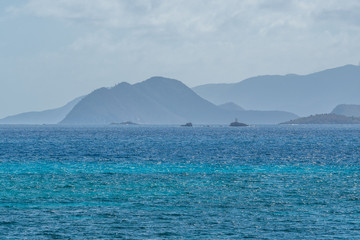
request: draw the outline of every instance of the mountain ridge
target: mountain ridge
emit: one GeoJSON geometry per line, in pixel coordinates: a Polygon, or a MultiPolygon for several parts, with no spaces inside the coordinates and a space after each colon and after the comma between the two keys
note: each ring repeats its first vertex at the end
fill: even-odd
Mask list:
{"type": "Polygon", "coordinates": [[[278,123],[282,119],[290,119],[298,117],[292,113],[277,111],[227,111],[202,98],[179,80],[172,79],[161,77],[153,77],[135,84],[123,83],[118,84],[111,88],[102,88],[94,91],[82,99],[69,113],[60,123],[63,124],[108,124],[112,122],[122,122],[129,121],[138,123],[153,124],[178,124],[187,122],[202,123],[228,123],[236,117],[245,122],[256,123],[278,123]]]}
{"type": "Polygon", "coordinates": [[[217,106],[223,109],[233,111],[244,111],[245,109],[238,105],[232,102],[228,102],[223,104],[221,104],[217,106]]]}
{"type": "Polygon", "coordinates": [[[349,103],[360,102],[360,95],[357,93],[360,88],[360,67],[353,65],[345,65],[345,66],[329,69],[305,75],[288,74],[286,75],[267,75],[252,77],[236,83],[218,84],[207,84],[194,87],[193,90],[202,97],[216,104],[221,104],[227,102],[233,102],[247,109],[278,110],[293,112],[299,115],[307,115],[331,111],[332,107],[342,102],[349,103]]]}
{"type": "Polygon", "coordinates": [[[9,116],[4,118],[0,119],[0,124],[56,124],[60,122],[83,97],[83,96],[76,98],[68,103],[61,107],[42,111],[38,111],[26,112],[9,116]]]}
{"type": "Polygon", "coordinates": [[[336,114],[342,115],[350,117],[360,117],[360,105],[354,104],[340,104],[336,106],[331,113],[336,114]]]}

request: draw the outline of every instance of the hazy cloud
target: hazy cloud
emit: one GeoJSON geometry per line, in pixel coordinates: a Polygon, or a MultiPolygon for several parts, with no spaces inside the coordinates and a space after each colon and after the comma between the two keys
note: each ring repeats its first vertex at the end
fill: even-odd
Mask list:
{"type": "MultiPolygon", "coordinates": [[[[339,1],[334,0],[202,0],[98,0],[29,0],[3,3],[0,5],[3,13],[0,22],[5,38],[0,39],[0,49],[3,53],[2,68],[6,69],[0,75],[1,79],[10,79],[7,86],[50,81],[61,82],[51,95],[55,98],[53,105],[64,102],[64,94],[68,100],[100,86],[109,86],[121,81],[137,82],[153,75],[162,75],[179,79],[191,86],[209,82],[235,82],[254,75],[267,74],[306,73],[346,64],[359,62],[360,43],[360,2],[356,0],[339,1]],[[21,72],[17,71],[17,65],[26,61],[31,65],[21,72]],[[59,86],[65,89],[74,84],[81,87],[69,89],[65,94],[58,92],[59,86]],[[55,71],[63,71],[56,75],[55,71]]],[[[3,88],[1,94],[10,94],[11,90],[3,88]]],[[[51,105],[51,101],[47,101],[43,108],[51,105]]]]}

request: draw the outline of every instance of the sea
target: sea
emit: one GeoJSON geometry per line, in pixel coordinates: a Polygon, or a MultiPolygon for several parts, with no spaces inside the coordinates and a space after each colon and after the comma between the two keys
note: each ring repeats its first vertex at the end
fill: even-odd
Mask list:
{"type": "Polygon", "coordinates": [[[166,126],[62,126],[55,125],[23,126],[1,125],[0,130],[0,239],[247,239],[360,239],[360,125],[354,125],[262,125],[240,127],[196,125],[192,127],[166,126]]]}

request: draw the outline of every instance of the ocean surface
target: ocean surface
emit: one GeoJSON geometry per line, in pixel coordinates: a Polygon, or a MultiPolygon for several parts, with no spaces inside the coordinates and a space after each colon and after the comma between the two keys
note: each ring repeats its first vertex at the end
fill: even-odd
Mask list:
{"type": "Polygon", "coordinates": [[[40,126],[5,126],[0,126],[0,239],[240,239],[244,238],[269,239],[360,239],[360,126],[341,125],[337,126],[252,126],[244,128],[234,128],[222,126],[197,126],[190,128],[174,126],[101,126],[88,127],[40,126]]]}

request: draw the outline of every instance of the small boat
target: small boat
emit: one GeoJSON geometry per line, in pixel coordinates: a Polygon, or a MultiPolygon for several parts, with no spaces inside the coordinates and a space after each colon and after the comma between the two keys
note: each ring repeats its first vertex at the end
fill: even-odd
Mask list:
{"type": "Polygon", "coordinates": [[[193,126],[191,122],[189,122],[183,125],[180,126],[187,127],[192,127],[193,126]]]}
{"type": "Polygon", "coordinates": [[[238,122],[238,120],[236,117],[235,122],[230,123],[230,126],[235,127],[242,127],[249,126],[247,124],[238,122]]]}

